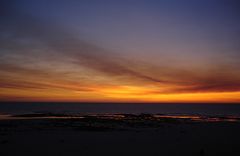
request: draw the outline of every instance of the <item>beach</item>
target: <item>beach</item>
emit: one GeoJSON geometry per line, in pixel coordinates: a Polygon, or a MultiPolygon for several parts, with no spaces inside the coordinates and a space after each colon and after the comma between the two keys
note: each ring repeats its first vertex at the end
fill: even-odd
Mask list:
{"type": "Polygon", "coordinates": [[[102,155],[114,155],[118,156],[125,155],[137,155],[141,156],[150,155],[184,156],[205,155],[227,155],[231,156],[240,154],[239,144],[240,136],[239,132],[240,128],[239,118],[219,118],[211,117],[211,118],[192,116],[174,116],[142,114],[138,115],[128,114],[114,114],[78,116],[72,116],[60,114],[25,114],[8,117],[0,120],[0,156],[6,156],[23,155],[28,156],[33,155],[37,156],[48,155],[81,155],[85,156],[102,155]]]}

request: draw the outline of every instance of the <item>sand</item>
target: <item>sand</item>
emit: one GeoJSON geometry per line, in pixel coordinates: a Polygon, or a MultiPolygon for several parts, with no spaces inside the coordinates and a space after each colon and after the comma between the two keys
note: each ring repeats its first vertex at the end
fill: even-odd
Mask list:
{"type": "Polygon", "coordinates": [[[240,155],[240,122],[230,122],[224,121],[212,122],[194,121],[187,119],[165,119],[157,120],[146,117],[138,117],[133,120],[117,118],[100,118],[92,117],[87,119],[75,118],[23,118],[7,120],[0,120],[0,155],[3,156],[56,156],[94,156],[99,155],[110,156],[122,156],[131,155],[147,156],[151,155],[176,156],[236,156],[240,155]]]}

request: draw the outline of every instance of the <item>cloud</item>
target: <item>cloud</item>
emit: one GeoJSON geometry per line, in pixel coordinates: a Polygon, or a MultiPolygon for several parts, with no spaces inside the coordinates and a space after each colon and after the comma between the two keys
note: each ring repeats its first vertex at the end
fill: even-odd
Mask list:
{"type": "MultiPolygon", "coordinates": [[[[28,57],[38,57],[39,54],[36,54],[36,51],[45,55],[46,59],[50,54],[55,54],[55,57],[62,57],[63,61],[65,59],[73,60],[70,63],[73,63],[91,69],[106,75],[113,76],[121,76],[132,77],[140,80],[152,82],[164,82],[163,80],[145,74],[138,70],[134,69],[133,64],[123,57],[118,55],[115,53],[99,46],[95,45],[94,43],[90,43],[81,39],[71,31],[61,26],[44,21],[21,12],[17,12],[16,10],[10,11],[8,10],[5,14],[6,17],[10,17],[5,22],[5,28],[3,25],[1,32],[5,32],[0,36],[1,43],[0,46],[3,52],[5,50],[5,55],[9,55],[18,54],[28,57]],[[14,14],[8,14],[9,12],[14,14]]],[[[12,60],[2,60],[7,62],[12,60]]],[[[51,59],[55,59],[54,57],[51,59]]]]}
{"type": "Polygon", "coordinates": [[[220,77],[218,78],[209,79],[207,78],[202,80],[202,82],[194,82],[195,84],[188,86],[187,85],[182,87],[178,89],[175,89],[174,91],[179,93],[184,92],[188,92],[192,93],[199,92],[236,92],[240,91],[240,79],[232,79],[224,80],[224,79],[220,77]]]}

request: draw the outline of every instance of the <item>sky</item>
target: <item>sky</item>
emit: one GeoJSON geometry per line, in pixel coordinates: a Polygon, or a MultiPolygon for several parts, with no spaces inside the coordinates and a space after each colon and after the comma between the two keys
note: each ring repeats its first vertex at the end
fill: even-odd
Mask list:
{"type": "Polygon", "coordinates": [[[202,102],[217,103],[221,102],[240,103],[240,2],[236,0],[126,0],[31,0],[0,0],[0,7],[0,101],[60,101],[83,102],[202,102]]]}

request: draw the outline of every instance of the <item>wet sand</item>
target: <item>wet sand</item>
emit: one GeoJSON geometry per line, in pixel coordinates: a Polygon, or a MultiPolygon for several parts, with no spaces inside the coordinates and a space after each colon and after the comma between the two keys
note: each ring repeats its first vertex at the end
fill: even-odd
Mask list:
{"type": "Polygon", "coordinates": [[[72,116],[57,114],[25,114],[12,117],[11,119],[7,118],[0,120],[0,156],[13,156],[17,155],[52,156],[79,155],[83,156],[108,155],[122,156],[127,155],[137,155],[141,156],[150,155],[179,156],[202,156],[204,155],[208,156],[230,155],[228,156],[240,155],[239,141],[240,139],[240,123],[238,118],[210,117],[212,118],[202,117],[194,116],[184,116],[180,117],[176,116],[156,115],[141,114],[143,115],[121,114],[109,115],[72,116]]]}

